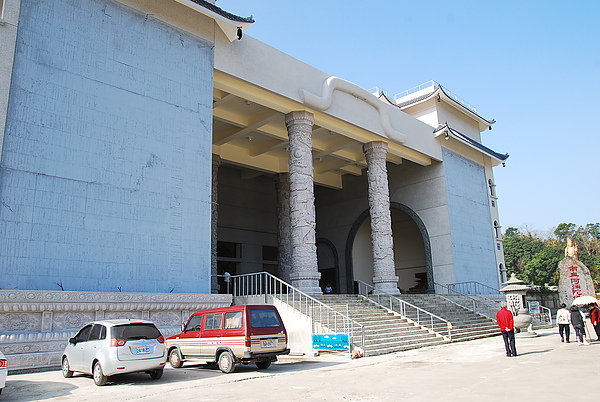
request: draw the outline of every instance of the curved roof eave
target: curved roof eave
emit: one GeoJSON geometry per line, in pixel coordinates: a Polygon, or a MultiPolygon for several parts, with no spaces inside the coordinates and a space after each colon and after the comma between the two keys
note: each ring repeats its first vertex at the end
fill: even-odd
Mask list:
{"type": "Polygon", "coordinates": [[[252,16],[248,17],[243,17],[227,12],[213,4],[205,0],[175,0],[178,2],[215,20],[230,42],[241,38],[241,33],[248,28],[251,24],[255,22],[252,16]]]}
{"type": "Polygon", "coordinates": [[[434,130],[434,136],[438,137],[441,135],[446,135],[451,136],[459,141],[464,144],[480,152],[482,152],[498,162],[499,163],[504,163],[508,158],[510,154],[503,154],[496,152],[475,140],[450,127],[447,123],[445,123],[434,130]]]}
{"type": "Polygon", "coordinates": [[[478,122],[480,126],[480,131],[483,131],[488,128],[491,129],[491,126],[497,122],[494,119],[490,120],[486,119],[461,103],[448,94],[440,84],[430,93],[410,100],[404,103],[398,104],[398,106],[402,109],[421,103],[425,102],[437,96],[441,96],[439,100],[443,100],[455,107],[468,114],[478,122]]]}

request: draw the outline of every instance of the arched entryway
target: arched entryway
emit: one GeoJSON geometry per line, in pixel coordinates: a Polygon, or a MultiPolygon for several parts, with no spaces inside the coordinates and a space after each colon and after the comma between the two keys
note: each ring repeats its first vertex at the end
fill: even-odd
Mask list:
{"type": "MultiPolygon", "coordinates": [[[[431,258],[431,248],[428,234],[424,224],[417,214],[411,209],[402,204],[396,203],[391,203],[392,230],[394,241],[394,255],[396,274],[399,278],[398,286],[402,293],[413,292],[425,292],[433,289],[433,272],[431,258]]],[[[369,211],[365,210],[356,220],[352,228],[347,241],[346,266],[348,278],[348,289],[354,289],[354,281],[359,280],[372,284],[373,270],[373,260],[369,211]]]]}
{"type": "Polygon", "coordinates": [[[337,251],[333,243],[327,239],[322,238],[318,238],[316,242],[317,249],[318,269],[321,275],[319,282],[319,286],[323,291],[328,284],[332,287],[334,293],[340,293],[339,272],[339,260],[337,251]]]}

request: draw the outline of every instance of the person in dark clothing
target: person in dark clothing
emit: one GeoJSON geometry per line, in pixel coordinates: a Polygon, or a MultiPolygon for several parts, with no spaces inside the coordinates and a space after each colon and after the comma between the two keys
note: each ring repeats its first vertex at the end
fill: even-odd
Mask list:
{"type": "Polygon", "coordinates": [[[501,308],[496,315],[497,323],[500,328],[503,338],[505,346],[506,352],[507,357],[517,356],[516,346],[515,342],[514,323],[514,318],[512,312],[508,310],[506,302],[503,301],[499,303],[501,308]]]}
{"type": "Polygon", "coordinates": [[[578,308],[578,307],[574,305],[570,307],[571,313],[571,322],[574,328],[576,336],[579,345],[590,345],[585,339],[585,318],[582,312],[578,308]]]}
{"type": "MultiPolygon", "coordinates": [[[[594,328],[596,335],[596,341],[600,341],[600,307],[599,309],[597,303],[591,303],[590,306],[590,320],[594,328]]],[[[590,335],[590,339],[591,341],[591,337],[590,335]]]]}

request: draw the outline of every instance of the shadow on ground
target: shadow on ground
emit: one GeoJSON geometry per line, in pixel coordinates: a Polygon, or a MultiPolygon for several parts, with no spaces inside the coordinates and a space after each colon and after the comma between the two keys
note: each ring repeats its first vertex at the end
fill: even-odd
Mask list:
{"type": "Polygon", "coordinates": [[[7,379],[5,388],[2,392],[1,399],[8,401],[24,402],[35,401],[41,401],[54,398],[70,396],[74,390],[78,388],[78,386],[72,384],[59,382],[43,381],[11,380],[10,375],[7,379]]]}

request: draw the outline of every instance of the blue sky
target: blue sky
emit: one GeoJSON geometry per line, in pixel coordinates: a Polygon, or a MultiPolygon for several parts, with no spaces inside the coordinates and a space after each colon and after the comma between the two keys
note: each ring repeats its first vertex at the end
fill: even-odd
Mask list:
{"type": "Polygon", "coordinates": [[[498,152],[511,154],[505,167],[494,168],[503,230],[511,226],[544,233],[563,222],[581,225],[600,222],[600,169],[598,165],[600,149],[600,108],[595,99],[600,93],[600,0],[581,1],[423,0],[362,1],[320,0],[289,1],[283,0],[218,0],[216,5],[227,11],[246,17],[252,15],[256,21],[245,33],[327,73],[348,80],[368,89],[378,86],[392,93],[397,93],[433,79],[476,107],[481,116],[496,120],[493,130],[482,133],[484,144],[498,152]]]}

